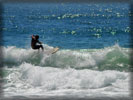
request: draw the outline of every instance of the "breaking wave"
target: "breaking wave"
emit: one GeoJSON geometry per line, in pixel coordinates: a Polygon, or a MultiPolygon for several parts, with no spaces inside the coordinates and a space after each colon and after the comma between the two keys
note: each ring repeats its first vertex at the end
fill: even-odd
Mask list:
{"type": "MultiPolygon", "coordinates": [[[[83,92],[85,96],[94,96],[98,94],[100,95],[98,96],[107,96],[114,95],[114,96],[119,94],[121,95],[128,96],[130,92],[129,87],[130,73],[127,72],[130,65],[129,60],[129,49],[119,47],[119,45],[114,45],[114,46],[106,48],[100,49],[88,49],[72,50],[68,49],[66,50],[62,49],[57,52],[58,53],[48,55],[43,52],[36,51],[31,49],[18,48],[13,46],[5,47],[3,47],[4,59],[4,66],[5,66],[3,71],[4,75],[4,81],[3,90],[5,94],[5,96],[22,95],[58,95],[67,95],[72,94],[74,95],[83,92]]],[[[49,46],[45,45],[45,50],[49,50],[53,48],[49,46]]]]}
{"type": "MultiPolygon", "coordinates": [[[[130,57],[130,50],[127,48],[122,48],[118,46],[120,45],[114,45],[114,46],[101,49],[82,49],[78,50],[64,49],[60,49],[57,53],[48,55],[43,52],[30,49],[18,48],[13,46],[3,47],[4,59],[4,66],[11,67],[18,66],[24,63],[29,63],[37,66],[46,67],[46,66],[58,68],[69,68],[82,69],[86,69],[105,70],[111,70],[128,71],[130,68],[131,70],[130,57]]],[[[45,45],[45,50],[49,50],[53,48],[54,47],[52,47],[45,45]]]]}

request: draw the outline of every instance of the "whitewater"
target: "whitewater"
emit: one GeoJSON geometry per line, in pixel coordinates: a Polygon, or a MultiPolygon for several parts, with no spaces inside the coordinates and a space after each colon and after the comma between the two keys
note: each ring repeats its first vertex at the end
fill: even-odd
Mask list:
{"type": "MultiPolygon", "coordinates": [[[[3,57],[4,66],[3,70],[4,76],[3,78],[4,82],[3,86],[2,86],[5,97],[18,96],[30,97],[31,96],[65,96],[70,97],[68,96],[87,97],[113,97],[111,96],[120,97],[129,97],[130,93],[130,72],[131,68],[130,59],[130,48],[122,48],[117,44],[113,46],[100,49],[82,49],[78,50],[70,49],[60,49],[57,53],[48,55],[43,52],[34,50],[30,48],[19,48],[12,46],[3,47],[3,51],[4,59],[3,57]]],[[[49,50],[54,48],[45,44],[44,43],[45,50],[49,50]]]]}

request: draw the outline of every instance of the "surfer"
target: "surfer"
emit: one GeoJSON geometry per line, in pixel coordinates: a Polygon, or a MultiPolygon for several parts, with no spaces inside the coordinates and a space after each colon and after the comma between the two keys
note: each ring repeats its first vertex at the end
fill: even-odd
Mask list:
{"type": "Polygon", "coordinates": [[[31,45],[32,49],[40,49],[40,47],[43,51],[44,49],[41,42],[39,40],[39,36],[37,35],[33,36],[35,35],[32,35],[31,45]],[[40,45],[37,45],[38,42],[40,45]]]}

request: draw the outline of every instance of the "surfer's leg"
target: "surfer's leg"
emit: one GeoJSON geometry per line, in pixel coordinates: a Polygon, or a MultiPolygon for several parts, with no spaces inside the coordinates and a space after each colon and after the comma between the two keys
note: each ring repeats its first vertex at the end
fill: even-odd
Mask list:
{"type": "Polygon", "coordinates": [[[39,49],[41,48],[43,51],[44,49],[42,45],[37,45],[36,48],[39,49]]]}
{"type": "Polygon", "coordinates": [[[37,45],[32,49],[38,49],[39,51],[40,47],[43,51],[44,49],[42,45],[37,45]]]}
{"type": "Polygon", "coordinates": [[[40,47],[43,51],[44,49],[42,45],[41,44],[40,47]]]}

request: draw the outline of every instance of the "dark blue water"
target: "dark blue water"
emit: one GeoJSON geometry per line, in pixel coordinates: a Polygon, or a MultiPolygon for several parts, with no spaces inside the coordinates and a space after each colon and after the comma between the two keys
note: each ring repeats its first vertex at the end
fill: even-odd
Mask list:
{"type": "Polygon", "coordinates": [[[27,4],[19,3],[17,4],[4,4],[3,19],[4,26],[3,27],[3,34],[4,46],[16,46],[22,48],[30,48],[31,36],[33,34],[38,34],[40,37],[40,41],[51,46],[57,46],[64,49],[79,49],[98,48],[102,48],[111,46],[117,43],[121,46],[124,47],[130,48],[131,46],[130,36],[129,19],[130,13],[128,4],[119,3],[97,4],[83,4],[85,3],[77,4],[70,3],[60,4],[55,3],[47,4],[48,3],[40,4],[35,4],[31,3],[27,4]]]}

